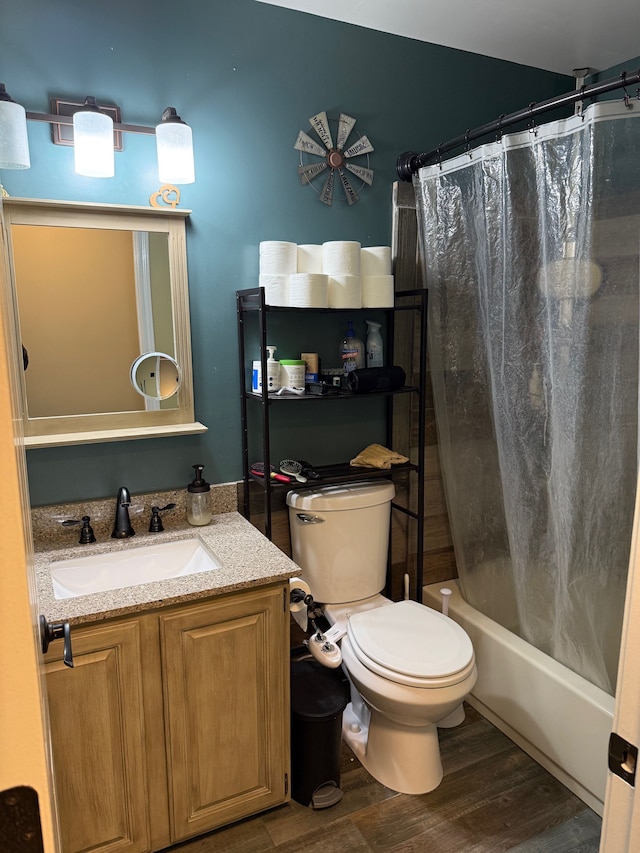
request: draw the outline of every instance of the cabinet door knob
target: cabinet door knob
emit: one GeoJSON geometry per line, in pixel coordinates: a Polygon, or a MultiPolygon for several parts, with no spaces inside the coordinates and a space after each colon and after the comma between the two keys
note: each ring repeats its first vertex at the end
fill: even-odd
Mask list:
{"type": "Polygon", "coordinates": [[[68,621],[54,623],[50,623],[44,615],[40,615],[40,631],[43,655],[47,653],[50,643],[55,640],[59,639],[63,639],[63,661],[66,666],[73,667],[73,656],[72,651],[70,626],[68,621]]]}

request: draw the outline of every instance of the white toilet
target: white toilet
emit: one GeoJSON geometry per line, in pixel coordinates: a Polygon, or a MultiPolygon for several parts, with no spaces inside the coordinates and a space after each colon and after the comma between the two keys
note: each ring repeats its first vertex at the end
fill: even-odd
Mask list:
{"type": "Polygon", "coordinates": [[[316,602],[322,603],[334,637],[341,636],[342,665],[351,685],[351,701],[343,715],[343,737],[372,776],[392,790],[409,794],[422,794],[437,788],[443,774],[436,728],[458,725],[464,720],[463,700],[473,687],[477,676],[473,647],[467,633],[449,617],[414,601],[392,602],[381,594],[386,577],[391,501],[395,493],[393,483],[384,480],[318,488],[287,494],[293,559],[298,564],[316,602]]]}

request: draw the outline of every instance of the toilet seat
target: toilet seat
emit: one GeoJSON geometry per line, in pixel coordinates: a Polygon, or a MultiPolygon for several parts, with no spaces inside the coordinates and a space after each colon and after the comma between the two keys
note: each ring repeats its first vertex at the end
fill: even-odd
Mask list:
{"type": "Polygon", "coordinates": [[[388,680],[403,685],[426,688],[439,688],[456,684],[467,678],[474,668],[475,661],[472,643],[465,631],[455,622],[442,614],[417,602],[406,600],[369,610],[352,613],[349,618],[347,631],[354,654],[367,669],[388,680]]]}

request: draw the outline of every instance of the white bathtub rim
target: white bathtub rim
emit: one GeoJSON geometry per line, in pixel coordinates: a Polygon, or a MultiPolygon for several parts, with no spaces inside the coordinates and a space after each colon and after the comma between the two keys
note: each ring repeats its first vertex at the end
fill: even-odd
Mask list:
{"type": "MultiPolygon", "coordinates": [[[[576,695],[583,696],[587,695],[590,701],[605,711],[613,713],[615,699],[605,691],[589,682],[559,662],[554,661],[555,667],[551,672],[548,666],[549,656],[510,631],[511,636],[510,643],[513,652],[518,656],[525,659],[539,671],[543,671],[576,695]]],[[[425,596],[430,593],[430,598],[442,588],[451,588],[450,607],[468,619],[472,614],[475,623],[482,627],[484,633],[494,637],[506,629],[468,604],[461,594],[457,580],[450,580],[443,583],[427,585],[423,589],[425,596]]],[[[425,604],[434,605],[422,597],[425,604]]]]}
{"type": "Polygon", "coordinates": [[[470,704],[595,811],[601,815],[603,811],[607,764],[607,742],[613,719],[614,698],[598,688],[473,608],[463,598],[455,580],[423,587],[423,602],[440,610],[441,602],[440,589],[444,587],[452,590],[449,602],[451,614],[469,633],[476,649],[479,679],[468,700],[470,704]],[[544,684],[564,693],[568,706],[574,698],[585,704],[579,719],[572,719],[563,707],[559,716],[552,719],[553,732],[539,725],[550,712],[541,697],[529,693],[519,708],[517,693],[523,691],[523,672],[531,676],[531,683],[535,683],[536,672],[544,674],[544,684]],[[508,634],[508,656],[503,673],[483,664],[486,644],[496,643],[499,658],[508,634]],[[496,687],[496,679],[503,675],[515,682],[515,695],[504,696],[504,691],[496,687]],[[581,744],[580,754],[564,756],[565,740],[581,744]],[[586,751],[583,745],[592,741],[595,734],[598,746],[586,751]],[[556,759],[568,765],[563,767],[556,759]]]}

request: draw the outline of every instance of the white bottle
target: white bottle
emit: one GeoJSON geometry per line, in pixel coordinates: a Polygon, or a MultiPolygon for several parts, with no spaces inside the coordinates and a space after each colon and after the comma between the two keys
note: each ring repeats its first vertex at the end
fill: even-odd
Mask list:
{"type": "Polygon", "coordinates": [[[373,367],[383,367],[383,341],[380,332],[381,324],[366,320],[368,328],[366,342],[366,365],[368,368],[373,367]]]}
{"type": "Polygon", "coordinates": [[[267,346],[267,350],[269,354],[267,361],[267,386],[268,392],[274,392],[280,390],[280,373],[281,367],[280,362],[274,358],[274,352],[278,349],[274,346],[267,346]]]}

